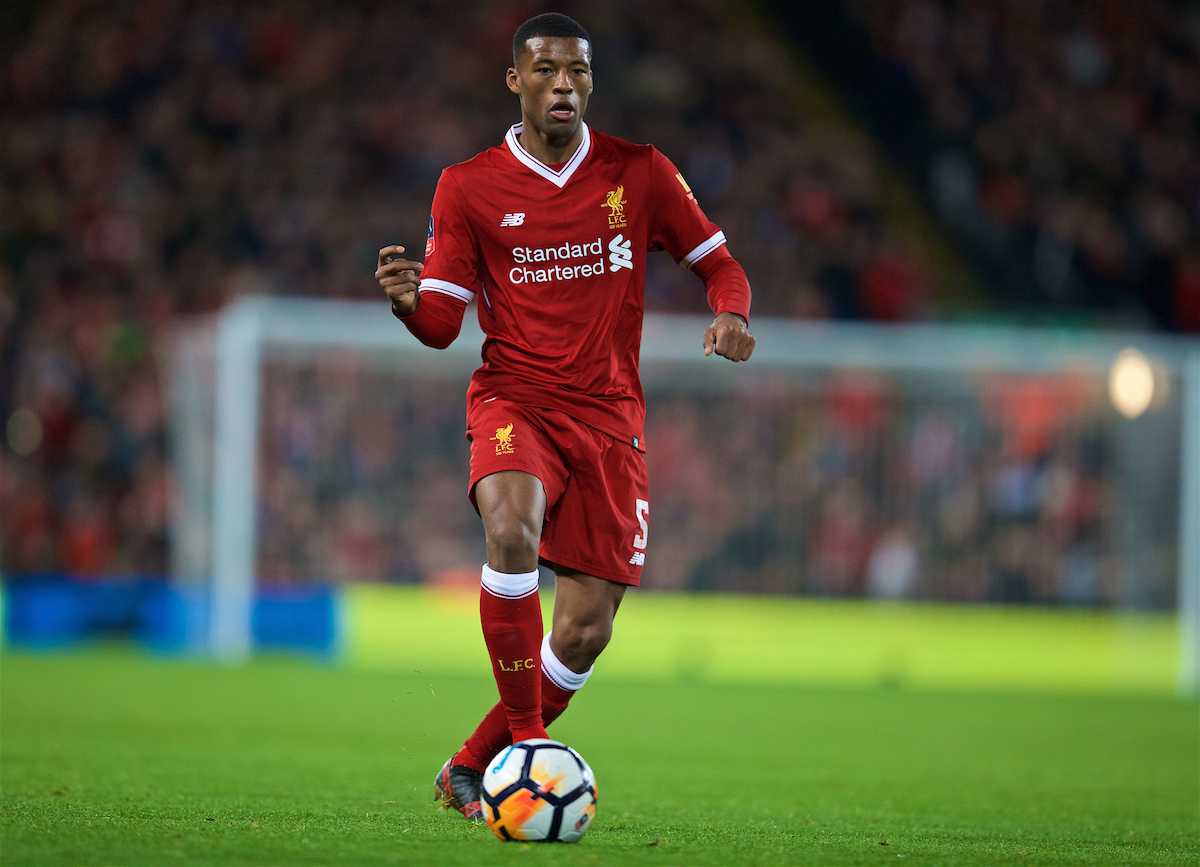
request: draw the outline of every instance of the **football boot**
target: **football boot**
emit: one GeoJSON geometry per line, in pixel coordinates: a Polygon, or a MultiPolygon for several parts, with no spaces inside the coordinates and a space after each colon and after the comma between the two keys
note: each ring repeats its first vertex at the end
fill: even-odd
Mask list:
{"type": "Polygon", "coordinates": [[[458,810],[466,819],[474,821],[483,821],[480,796],[483,773],[463,765],[453,765],[449,759],[435,777],[434,788],[435,800],[439,802],[441,808],[458,810]]]}

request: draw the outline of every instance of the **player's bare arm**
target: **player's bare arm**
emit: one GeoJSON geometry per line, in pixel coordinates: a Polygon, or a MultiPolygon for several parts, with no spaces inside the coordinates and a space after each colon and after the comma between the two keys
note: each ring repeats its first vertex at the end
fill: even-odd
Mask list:
{"type": "Polygon", "coordinates": [[[705,357],[714,353],[735,362],[744,361],[750,358],[756,344],[756,340],[749,330],[747,322],[740,315],[726,312],[716,316],[712,325],[705,330],[703,346],[705,357]]]}
{"type": "Polygon", "coordinates": [[[423,263],[405,259],[401,255],[406,249],[402,246],[388,246],[379,251],[378,266],[375,277],[391,302],[393,312],[399,316],[410,316],[416,309],[419,302],[419,275],[424,267],[423,263]]]}

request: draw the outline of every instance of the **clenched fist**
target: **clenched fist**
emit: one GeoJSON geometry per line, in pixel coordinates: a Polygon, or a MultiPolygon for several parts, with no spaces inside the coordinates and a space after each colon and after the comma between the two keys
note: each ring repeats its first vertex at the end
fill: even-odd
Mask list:
{"type": "Polygon", "coordinates": [[[705,330],[703,347],[705,356],[715,353],[735,362],[749,360],[757,342],[750,332],[747,323],[740,315],[724,312],[715,317],[713,324],[705,330]]]}
{"type": "Polygon", "coordinates": [[[378,268],[374,275],[391,302],[393,313],[398,316],[409,316],[416,310],[419,302],[419,275],[423,269],[423,263],[402,258],[400,254],[406,249],[402,246],[390,246],[379,250],[378,268]]]}

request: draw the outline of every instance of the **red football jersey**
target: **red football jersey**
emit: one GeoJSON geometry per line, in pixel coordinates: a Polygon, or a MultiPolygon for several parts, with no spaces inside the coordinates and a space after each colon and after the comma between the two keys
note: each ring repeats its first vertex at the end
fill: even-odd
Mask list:
{"type": "MultiPolygon", "coordinates": [[[[647,252],[665,250],[687,268],[725,243],[724,233],[705,217],[680,172],[653,146],[632,144],[583,127],[582,143],[571,159],[556,169],[539,162],[519,144],[520,123],[508,131],[504,143],[443,171],[434,197],[425,266],[420,279],[421,292],[444,293],[469,303],[478,293],[479,320],[485,335],[482,366],[475,371],[468,394],[468,404],[499,396],[533,407],[560,410],[641,450],[645,407],[638,371],[647,252]]],[[[732,312],[748,318],[748,299],[743,294],[715,313],[732,312]]]]}

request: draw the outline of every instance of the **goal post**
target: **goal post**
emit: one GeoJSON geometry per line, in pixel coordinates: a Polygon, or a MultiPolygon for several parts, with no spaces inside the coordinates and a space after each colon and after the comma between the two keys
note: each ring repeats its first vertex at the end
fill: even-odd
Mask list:
{"type": "Polygon", "coordinates": [[[1181,359],[1182,410],[1180,475],[1181,479],[1180,500],[1178,611],[1179,653],[1177,680],[1178,693],[1182,697],[1193,699],[1200,695],[1200,346],[1193,342],[1189,353],[1181,359]]]}
{"type": "MultiPolygon", "coordinates": [[[[767,428],[785,418],[804,437],[805,419],[822,408],[822,382],[847,370],[885,379],[894,413],[923,423],[969,404],[971,417],[961,425],[963,438],[978,437],[980,393],[1011,395],[1013,388],[995,390],[987,378],[1083,377],[1090,398],[1116,375],[1113,365],[1132,350],[1150,366],[1130,376],[1153,376],[1153,406],[1137,419],[1093,408],[1088,418],[1105,450],[1100,484],[1119,516],[1110,523],[1119,539],[1100,541],[1117,552],[1127,574],[1121,603],[1137,607],[1142,599],[1161,600],[1162,569],[1176,573],[1171,593],[1179,618],[1178,692],[1194,697],[1200,687],[1200,346],[1195,341],[1150,334],[965,325],[810,322],[756,318],[752,326],[759,343],[749,366],[703,356],[699,346],[708,317],[649,314],[643,326],[641,368],[650,408],[647,442],[653,452],[656,406],[677,392],[695,397],[679,414],[702,414],[712,393],[742,396],[749,414],[768,408],[745,424],[767,428]],[[1159,514],[1165,508],[1175,516],[1168,531],[1158,519],[1138,517],[1142,510],[1159,514]],[[1170,483],[1156,493],[1152,482],[1166,471],[1170,483]],[[1139,470],[1151,459],[1153,473],[1139,470]]],[[[470,309],[458,340],[443,351],[423,347],[390,314],[385,303],[275,297],[243,297],[214,316],[182,324],[170,352],[171,459],[181,492],[171,539],[174,580],[206,602],[193,633],[198,649],[234,661],[252,652],[251,609],[262,553],[263,473],[263,412],[297,415],[296,425],[308,431],[315,423],[264,382],[264,371],[278,368],[292,393],[310,395],[311,416],[361,409],[336,378],[297,373],[313,365],[348,364],[371,372],[345,374],[349,383],[369,381],[376,392],[400,393],[419,386],[433,389],[415,407],[387,406],[379,418],[435,412],[434,403],[460,408],[469,374],[479,363],[483,335],[470,309]]],[[[785,577],[807,567],[794,561],[818,556],[804,526],[806,511],[778,511],[769,547],[779,552],[771,580],[762,579],[753,589],[835,593],[815,579],[785,577]]],[[[354,573],[355,558],[372,549],[372,534],[360,526],[361,552],[350,545],[339,563],[323,562],[313,579],[354,573]]],[[[423,470],[415,466],[382,474],[418,491],[423,470]]],[[[372,509],[341,503],[348,527],[370,524],[372,509]]],[[[769,487],[793,469],[762,464],[758,484],[769,487]]],[[[660,586],[704,588],[704,580],[683,577],[660,586]]],[[[441,440],[409,443],[408,449],[450,449],[441,440]]],[[[287,482],[294,486],[304,471],[299,459],[287,482]]],[[[338,484],[336,471],[320,484],[338,484]]],[[[378,489],[363,501],[380,502],[378,489]]]]}

